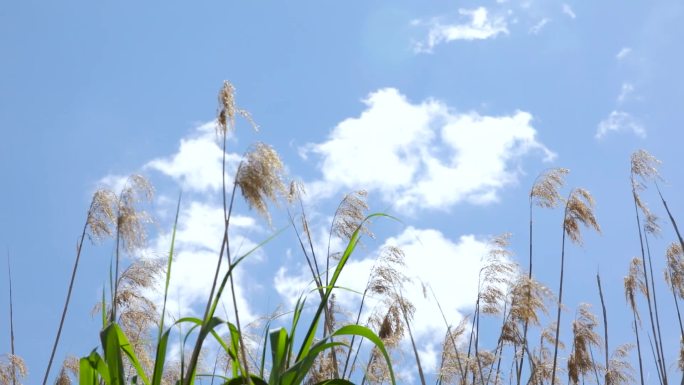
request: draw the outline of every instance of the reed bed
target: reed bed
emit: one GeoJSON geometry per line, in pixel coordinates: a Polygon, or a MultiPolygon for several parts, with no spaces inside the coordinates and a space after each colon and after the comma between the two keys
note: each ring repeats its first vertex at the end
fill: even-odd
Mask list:
{"type": "MultiPolygon", "coordinates": [[[[609,385],[684,382],[684,341],[675,355],[666,350],[668,336],[662,330],[676,326],[680,342],[684,336],[680,305],[684,295],[684,241],[660,186],[659,161],[643,149],[633,153],[629,170],[640,254],[625,266],[624,293],[634,339],[617,346],[609,328],[614,320],[607,310],[601,276],[595,275],[599,305],[583,304],[571,311],[573,318],[562,317],[566,256],[571,257],[570,245],[582,245],[583,231],[601,231],[591,192],[575,186],[563,194],[568,169],[555,168],[542,171],[529,189],[529,253],[526,271],[510,260],[509,233],[492,238],[479,275],[478,290],[472,313],[455,325],[445,315],[434,292],[435,312],[444,319],[444,336],[436,372],[425,371],[413,325],[416,309],[405,294],[410,280],[404,273],[404,252],[395,246],[383,249],[372,268],[356,309],[342,309],[336,298],[339,278],[363,237],[372,237],[371,224],[395,218],[383,213],[369,213],[365,190],[348,193],[341,201],[330,222],[326,253],[317,250],[299,183],[285,181],[284,166],[273,147],[257,142],[244,154],[231,183],[225,179],[227,137],[235,128],[237,118],[244,118],[252,127],[257,128],[249,113],[236,105],[234,87],[226,81],[219,92],[216,133],[223,149],[223,232],[211,288],[202,316],[170,318],[167,307],[179,214],[183,201],[179,195],[168,253],[161,259],[135,259],[125,267],[123,254],[134,255],[146,244],[146,228],[151,218],[144,209],[153,198],[155,190],[143,176],[131,175],[121,192],[101,189],[94,194],[83,225],[62,312],[43,377],[43,384],[100,384],[189,385],[197,383],[274,385],[375,384],[408,381],[394,372],[397,367],[412,373],[413,382],[464,385],[525,384],[530,385],[591,383],[609,385]],[[314,288],[308,296],[299,296],[293,309],[262,318],[264,330],[259,334],[240,317],[235,290],[235,267],[283,231],[277,231],[253,249],[233,255],[229,233],[236,199],[240,197],[270,224],[272,207],[285,205],[295,241],[311,275],[314,288]],[[58,371],[52,370],[71,297],[86,239],[98,242],[111,239],[115,250],[109,277],[109,286],[94,309],[101,319],[100,346],[89,353],[66,357],[58,371]],[[562,208],[562,220],[555,224],[562,232],[558,258],[559,273],[556,294],[542,282],[554,280],[533,274],[535,214],[538,209],[555,210],[562,208]],[[642,196],[644,190],[655,187],[676,240],[664,252],[664,283],[669,293],[662,293],[661,276],[654,268],[651,239],[664,231],[642,196]],[[163,303],[156,303],[145,295],[162,281],[163,303]],[[233,313],[218,317],[220,300],[225,297],[232,302],[233,313]],[[180,357],[168,354],[171,336],[181,341],[180,357]],[[676,308],[676,318],[664,317],[663,308],[676,308]],[[341,250],[334,250],[333,237],[345,241],[341,250]],[[646,368],[653,368],[657,376],[647,381],[646,368]],[[285,318],[287,327],[277,327],[285,318]]],[[[0,357],[0,385],[22,383],[28,368],[15,352],[10,261],[8,255],[10,335],[10,352],[0,357]]]]}

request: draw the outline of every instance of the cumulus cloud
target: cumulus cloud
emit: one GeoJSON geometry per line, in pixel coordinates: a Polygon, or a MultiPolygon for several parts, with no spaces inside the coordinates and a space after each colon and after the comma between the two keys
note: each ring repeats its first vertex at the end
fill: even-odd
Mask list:
{"type": "Polygon", "coordinates": [[[436,45],[457,40],[464,40],[468,41],[494,38],[502,34],[509,34],[506,18],[502,16],[492,16],[485,6],[473,9],[459,9],[458,12],[462,19],[470,19],[465,22],[450,24],[443,24],[435,19],[428,21],[414,21],[414,25],[429,25],[429,31],[426,40],[415,45],[416,52],[431,52],[436,45]]]}
{"type": "MultiPolygon", "coordinates": [[[[218,259],[224,232],[224,215],[221,197],[222,150],[218,143],[213,121],[198,127],[186,137],[181,139],[178,150],[170,155],[151,160],[141,168],[156,178],[155,171],[181,185],[173,187],[173,196],[179,188],[192,193],[185,194],[181,206],[176,234],[174,256],[167,308],[171,314],[185,316],[200,315],[208,297],[218,259]]],[[[242,320],[249,322],[256,319],[257,315],[248,299],[254,295],[254,291],[262,290],[253,278],[253,268],[263,263],[265,255],[262,251],[258,250],[239,266],[234,274],[237,304],[242,320]]],[[[154,217],[165,219],[165,223],[160,223],[159,231],[150,240],[149,245],[139,253],[145,257],[166,257],[171,243],[171,230],[173,217],[168,213],[175,213],[177,200],[169,198],[168,191],[160,191],[151,213],[154,217]]],[[[269,233],[251,216],[234,213],[231,218],[230,239],[230,252],[235,259],[258,245],[253,239],[263,240],[269,233]]],[[[99,180],[99,184],[118,192],[126,182],[128,177],[119,175],[109,175],[99,180]]],[[[236,168],[241,156],[234,153],[226,153],[229,176],[236,168]]],[[[228,289],[221,300],[231,315],[233,306],[228,289]]],[[[150,298],[161,306],[163,291],[159,290],[149,293],[150,298]]],[[[220,273],[221,278],[228,269],[224,259],[220,273]]]]}
{"type": "Polygon", "coordinates": [[[334,128],[325,142],[307,145],[306,151],[319,156],[322,179],[308,183],[308,190],[313,191],[312,196],[329,196],[342,189],[352,190],[361,188],[377,192],[387,202],[404,211],[420,209],[446,209],[460,202],[483,204],[495,201],[501,189],[516,182],[520,172],[517,166],[522,158],[532,153],[541,154],[545,160],[552,160],[556,155],[537,140],[530,112],[516,111],[509,115],[497,116],[480,115],[476,112],[456,113],[440,101],[429,99],[417,104],[412,103],[396,89],[388,88],[371,93],[364,101],[366,108],[359,117],[345,119],[334,128]]]}
{"type": "Polygon", "coordinates": [[[563,3],[562,6],[562,12],[572,19],[576,19],[576,15],[574,11],[570,5],[566,3],[563,3]]]}
{"type": "MultiPolygon", "coordinates": [[[[200,126],[193,135],[187,138],[181,139],[178,151],[170,157],[164,157],[152,160],[147,164],[146,168],[159,171],[180,183],[183,188],[198,192],[217,191],[221,188],[222,158],[223,151],[217,142],[217,137],[215,131],[215,121],[200,126]]],[[[226,154],[228,166],[234,170],[241,157],[236,154],[226,154]]]]}
{"type": "MultiPolygon", "coordinates": [[[[428,370],[434,370],[439,360],[439,344],[444,335],[445,326],[434,297],[438,300],[448,322],[454,325],[461,321],[463,314],[471,309],[477,297],[479,272],[483,266],[483,259],[490,250],[489,244],[472,235],[465,235],[453,240],[439,230],[408,227],[399,234],[389,238],[379,247],[364,258],[358,259],[353,254],[341,275],[337,285],[350,289],[337,291],[337,301],[344,309],[358,309],[360,297],[366,286],[377,257],[386,246],[396,246],[404,251],[406,264],[404,272],[411,280],[401,292],[416,308],[415,317],[411,325],[413,333],[424,349],[420,353],[428,370]],[[458,290],[454,290],[454,283],[458,282],[458,290]]],[[[300,271],[295,271],[282,269],[274,281],[276,288],[284,300],[291,300],[293,295],[299,295],[306,288],[311,288],[310,275],[302,265],[300,271]]],[[[364,320],[378,305],[377,299],[366,298],[364,320]]]]}
{"type": "Polygon", "coordinates": [[[623,111],[613,110],[607,118],[603,120],[599,123],[595,138],[600,139],[606,136],[607,134],[615,132],[631,132],[638,137],[642,138],[646,138],[646,131],[642,124],[637,121],[631,114],[623,111]]]}

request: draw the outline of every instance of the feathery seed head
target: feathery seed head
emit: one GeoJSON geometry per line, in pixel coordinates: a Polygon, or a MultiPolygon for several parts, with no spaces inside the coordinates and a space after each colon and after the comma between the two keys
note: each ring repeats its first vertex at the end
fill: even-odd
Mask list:
{"type": "Polygon", "coordinates": [[[564,178],[569,172],[569,170],[565,168],[551,168],[541,173],[537,178],[530,192],[530,200],[537,206],[545,208],[552,208],[557,206],[563,199],[559,194],[559,190],[564,184],[564,178]]]}
{"type": "Polygon", "coordinates": [[[372,268],[368,287],[371,292],[375,294],[386,294],[389,290],[402,285],[409,280],[401,270],[405,265],[404,261],[405,257],[403,250],[395,246],[388,246],[382,251],[380,256],[372,268]]]}
{"type": "Polygon", "coordinates": [[[665,270],[665,279],[671,290],[680,298],[684,299],[684,264],[682,248],[680,242],[672,242],[667,249],[666,258],[667,266],[665,270]]]}
{"type": "Polygon", "coordinates": [[[98,240],[112,235],[116,221],[116,207],[117,197],[112,191],[105,189],[99,189],[94,193],[88,213],[87,221],[89,230],[89,235],[92,240],[98,240]]]}
{"type": "Polygon", "coordinates": [[[236,106],[235,99],[235,87],[228,81],[224,81],[223,86],[219,92],[218,97],[218,103],[219,105],[217,115],[217,134],[226,135],[228,130],[234,129],[235,125],[235,116],[239,115],[246,119],[256,131],[258,127],[253,120],[249,112],[236,106]]]}
{"type": "Polygon", "coordinates": [[[580,377],[594,369],[594,363],[591,356],[591,346],[600,346],[601,340],[600,336],[593,329],[598,325],[596,316],[590,312],[590,305],[586,304],[581,304],[578,311],[579,315],[573,323],[573,347],[572,352],[568,361],[568,372],[570,379],[573,384],[578,384],[580,377]]]}
{"type": "Polygon", "coordinates": [[[507,259],[512,254],[507,248],[509,244],[510,237],[510,233],[504,233],[489,240],[489,249],[488,254],[484,261],[484,265],[480,272],[480,285],[478,297],[481,302],[481,309],[484,314],[498,314],[505,300],[507,288],[510,287],[518,267],[507,259]]]}
{"type": "Polygon", "coordinates": [[[554,298],[552,291],[536,280],[520,274],[513,285],[511,292],[510,316],[512,320],[525,323],[528,322],[534,325],[539,325],[539,313],[548,314],[546,303],[554,298]]]}
{"type": "Polygon", "coordinates": [[[629,353],[633,347],[630,343],[621,345],[613,352],[609,361],[609,368],[606,374],[606,384],[613,385],[634,384],[635,380],[633,374],[634,370],[628,359],[629,353]]]}
{"type": "Polygon", "coordinates": [[[277,204],[279,197],[286,195],[286,189],[282,179],[283,165],[276,151],[270,146],[260,142],[255,144],[253,150],[247,153],[244,160],[239,167],[236,177],[236,183],[240,188],[243,196],[251,208],[255,209],[270,222],[270,216],[266,202],[268,200],[277,204]]]}
{"type": "Polygon", "coordinates": [[[117,227],[125,250],[130,253],[146,244],[147,236],[145,225],[152,222],[151,218],[146,211],[138,209],[137,204],[145,202],[151,202],[154,192],[153,188],[146,178],[140,175],[134,174],[129,177],[124,188],[119,195],[117,205],[117,227]]]}
{"type": "Polygon", "coordinates": [[[566,204],[564,223],[564,229],[566,233],[573,242],[582,245],[582,239],[579,224],[592,228],[599,233],[601,232],[600,227],[595,217],[593,210],[595,204],[593,198],[589,192],[582,188],[576,188],[571,193],[566,204]]]}
{"type": "MultiPolygon", "coordinates": [[[[366,217],[368,206],[366,201],[368,193],[364,190],[358,190],[344,196],[336,211],[333,219],[332,230],[333,234],[343,239],[350,239],[366,217]]],[[[369,236],[374,237],[364,222],[359,232],[365,233],[369,236]]]]}
{"type": "Polygon", "coordinates": [[[2,360],[0,356],[0,384],[12,384],[16,383],[21,385],[21,379],[25,377],[28,373],[27,367],[23,359],[19,355],[6,354],[2,360]]]}
{"type": "Polygon", "coordinates": [[[636,298],[637,290],[641,292],[646,296],[648,292],[648,289],[643,280],[643,273],[641,261],[638,257],[634,257],[631,261],[628,275],[624,279],[624,291],[626,300],[635,314],[637,319],[640,319],[636,302],[636,298]]]}

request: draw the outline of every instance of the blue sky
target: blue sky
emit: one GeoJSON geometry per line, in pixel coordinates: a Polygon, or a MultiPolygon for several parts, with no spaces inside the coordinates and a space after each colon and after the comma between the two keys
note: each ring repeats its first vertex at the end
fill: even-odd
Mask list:
{"type": "MultiPolygon", "coordinates": [[[[9,249],[13,264],[17,350],[26,358],[30,372],[27,383],[36,383],[43,372],[61,308],[77,240],[93,190],[135,171],[147,175],[157,187],[157,199],[148,210],[157,218],[146,253],[163,253],[168,247],[169,214],[179,190],[184,190],[181,248],[177,291],[187,294],[179,306],[191,313],[202,292],[202,267],[211,265],[212,231],[216,231],[219,171],[213,128],[217,92],[225,79],[235,84],[238,105],[250,111],[261,130],[255,134],[244,120],[229,143],[230,154],[241,154],[256,140],[272,144],[281,155],[290,175],[306,182],[308,208],[318,228],[324,228],[343,193],[367,188],[372,211],[386,211],[401,218],[404,224],[378,222],[374,227],[378,239],[366,243],[351,268],[362,272],[385,241],[404,245],[415,276],[435,286],[453,321],[471,311],[483,243],[493,235],[511,231],[514,260],[526,265],[528,191],[538,173],[548,167],[569,167],[568,187],[584,186],[594,194],[603,236],[587,235],[584,248],[568,247],[565,331],[579,302],[598,303],[593,274],[600,269],[609,301],[609,317],[615,320],[615,344],[632,340],[622,293],[622,279],[638,249],[629,184],[629,155],[642,147],[663,161],[664,192],[675,215],[684,212],[680,169],[684,55],[681,51],[684,7],[680,2],[565,2],[530,0],[454,2],[232,2],[97,3],[71,1],[55,4],[30,1],[3,5],[0,15],[0,129],[0,177],[4,182],[0,204],[0,245],[9,249]]],[[[306,273],[293,233],[289,231],[244,267],[244,312],[254,316],[273,310],[279,303],[290,306],[283,294],[306,273]]],[[[58,357],[87,354],[97,342],[98,321],[88,315],[107,277],[111,243],[86,248],[58,357]],[[90,340],[79,337],[90,330],[90,340]]],[[[538,213],[536,269],[539,279],[557,291],[562,211],[546,211],[538,213]]],[[[245,247],[266,237],[273,229],[241,203],[236,235],[245,247]]],[[[428,361],[435,346],[434,304],[416,295],[418,332],[428,361]]],[[[659,272],[665,247],[675,237],[665,221],[663,234],[653,245],[659,272]]],[[[274,229],[287,223],[282,206],[274,215],[274,229]]],[[[644,195],[659,216],[665,216],[651,191],[644,195]]],[[[0,332],[0,351],[9,350],[8,333],[0,332]]],[[[366,282],[350,271],[349,287],[366,282]]],[[[672,318],[670,301],[663,293],[664,308],[672,318]]],[[[674,363],[677,343],[673,339],[669,359],[674,363]]],[[[0,330],[8,330],[8,317],[2,316],[0,330]]],[[[7,297],[1,296],[0,309],[7,309],[7,297]]]]}

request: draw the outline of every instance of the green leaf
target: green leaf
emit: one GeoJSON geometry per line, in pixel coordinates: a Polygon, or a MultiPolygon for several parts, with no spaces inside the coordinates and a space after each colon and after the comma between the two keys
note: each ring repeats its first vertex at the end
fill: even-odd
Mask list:
{"type": "Polygon", "coordinates": [[[287,364],[286,359],[286,353],[288,349],[288,336],[284,327],[270,333],[270,338],[272,361],[272,367],[269,379],[269,385],[280,385],[280,377],[284,368],[287,364]]]}
{"type": "Polygon", "coordinates": [[[331,380],[325,380],[317,383],[314,385],[354,385],[354,383],[344,379],[329,379],[331,380]]]}
{"type": "MultiPolygon", "coordinates": [[[[122,350],[128,357],[131,363],[135,369],[138,377],[141,379],[144,385],[149,385],[149,380],[144,371],[134,351],[132,346],[127,338],[124,333],[117,324],[113,324],[113,329],[116,333],[118,339],[118,343],[122,350]]],[[[137,378],[136,381],[137,384],[137,378]]]]}
{"type": "Polygon", "coordinates": [[[327,338],[313,345],[308,354],[301,360],[296,363],[285,372],[282,376],[282,383],[290,385],[301,384],[306,376],[309,372],[311,367],[314,363],[317,356],[326,349],[330,349],[336,346],[348,346],[341,342],[325,342],[329,339],[327,338]]]}
{"type": "Polygon", "coordinates": [[[396,382],[389,355],[385,348],[383,343],[381,339],[370,329],[364,326],[358,325],[346,325],[334,332],[331,336],[350,335],[354,335],[362,337],[367,339],[371,341],[380,351],[383,355],[386,361],[390,374],[392,385],[396,384],[396,382]]]}
{"type": "Polygon", "coordinates": [[[168,341],[169,336],[171,329],[170,327],[162,336],[158,343],[156,351],[155,363],[152,381],[152,385],[160,385],[163,377],[163,372],[168,341]]]}
{"type": "Polygon", "coordinates": [[[296,360],[298,361],[308,354],[314,339],[319,320],[327,304],[333,288],[352,253],[355,249],[360,239],[362,226],[368,221],[375,217],[385,217],[397,219],[389,215],[381,213],[375,213],[366,217],[357,227],[350,239],[330,280],[320,304],[311,322],[311,324],[303,341],[296,360]]]}
{"type": "Polygon", "coordinates": [[[164,329],[164,324],[165,312],[170,281],[172,264],[175,246],[175,242],[178,222],[180,206],[181,201],[182,193],[180,193],[178,199],[177,206],[174,223],[172,231],[172,235],[167,264],[165,285],[164,294],[163,304],[160,321],[158,339],[158,346],[160,342],[162,337],[162,332],[164,329]]]}
{"type": "Polygon", "coordinates": [[[121,354],[121,348],[117,334],[115,329],[116,325],[112,323],[103,330],[100,335],[104,354],[104,360],[108,366],[111,385],[122,385],[124,382],[124,375],[123,362],[121,354]]]}

